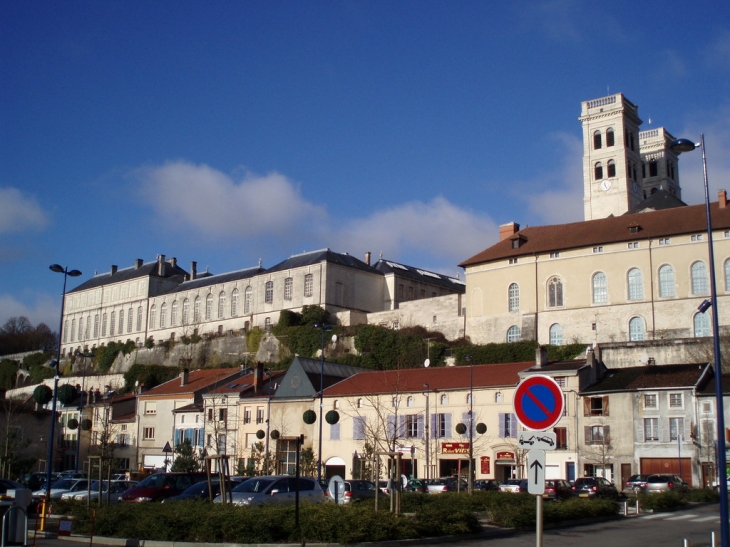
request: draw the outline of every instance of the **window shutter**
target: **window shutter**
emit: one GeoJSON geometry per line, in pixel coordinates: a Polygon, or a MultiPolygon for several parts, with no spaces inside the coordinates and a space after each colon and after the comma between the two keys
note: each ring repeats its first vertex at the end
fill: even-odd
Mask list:
{"type": "Polygon", "coordinates": [[[438,414],[434,413],[432,413],[430,417],[430,427],[431,437],[434,438],[439,438],[438,419],[438,414]]]}
{"type": "Polygon", "coordinates": [[[444,437],[447,438],[451,438],[452,436],[452,417],[451,413],[448,413],[444,414],[444,437]]]}
{"type": "Polygon", "coordinates": [[[605,416],[609,416],[609,397],[604,395],[603,400],[603,415],[605,416]]]}
{"type": "Polygon", "coordinates": [[[204,428],[199,428],[198,431],[198,444],[197,442],[198,447],[203,447],[204,445],[204,428]]]}
{"type": "Polygon", "coordinates": [[[395,416],[393,415],[388,415],[387,420],[387,430],[388,444],[395,436],[395,416]]]}
{"type": "Polygon", "coordinates": [[[604,440],[604,444],[610,444],[611,440],[610,435],[610,426],[606,425],[603,428],[604,440]]]}
{"type": "Polygon", "coordinates": [[[590,445],[592,441],[591,428],[590,426],[584,426],[584,431],[585,443],[590,445]]]}
{"type": "Polygon", "coordinates": [[[463,414],[462,412],[462,422],[467,428],[467,429],[464,434],[460,435],[462,439],[467,438],[468,438],[469,419],[469,415],[468,412],[464,412],[463,414]]]}
{"type": "Polygon", "coordinates": [[[406,435],[406,429],[405,425],[406,421],[405,415],[402,415],[398,416],[398,424],[397,437],[405,437],[406,435]]]}
{"type": "Polygon", "coordinates": [[[336,424],[331,424],[330,431],[330,440],[340,440],[340,424],[338,423],[336,424]]]}
{"type": "Polygon", "coordinates": [[[510,437],[515,438],[517,437],[517,427],[518,421],[515,414],[511,414],[510,425],[510,437]]]}
{"type": "Polygon", "coordinates": [[[422,414],[418,414],[417,417],[417,438],[422,439],[424,436],[424,415],[422,414]]]}
{"type": "Polygon", "coordinates": [[[365,417],[357,416],[353,420],[353,440],[361,440],[365,439],[365,423],[366,425],[365,417]]]}
{"type": "Polygon", "coordinates": [[[586,397],[583,399],[584,415],[586,417],[591,415],[590,412],[590,397],[586,397]]]}
{"type": "Polygon", "coordinates": [[[506,419],[505,421],[506,414],[504,413],[499,413],[499,437],[501,438],[505,438],[505,425],[506,419]]]}

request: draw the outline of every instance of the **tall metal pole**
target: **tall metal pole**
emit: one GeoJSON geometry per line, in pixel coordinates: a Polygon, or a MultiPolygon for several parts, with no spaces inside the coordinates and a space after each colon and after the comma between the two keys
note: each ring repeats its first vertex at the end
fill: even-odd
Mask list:
{"type": "Polygon", "coordinates": [[[710,299],[712,311],[711,315],[712,321],[716,408],[717,421],[716,425],[717,437],[717,472],[719,485],[720,503],[721,547],[730,547],[730,524],[728,520],[728,499],[724,409],[722,380],[722,367],[719,334],[719,312],[717,301],[715,266],[707,165],[704,138],[702,133],[699,145],[687,139],[678,139],[671,143],[671,149],[678,154],[684,152],[690,151],[700,146],[702,154],[704,191],[705,201],[705,210],[707,227],[710,280],[710,299]]]}
{"type": "Polygon", "coordinates": [[[325,337],[325,332],[333,329],[332,325],[326,325],[323,323],[316,323],[314,327],[321,330],[321,361],[320,378],[319,401],[319,432],[317,466],[318,482],[321,483],[322,477],[322,438],[323,426],[322,422],[323,416],[323,393],[324,371],[324,359],[325,337]]]}
{"type": "Polygon", "coordinates": [[[468,470],[469,474],[468,481],[468,491],[471,495],[473,491],[474,474],[473,453],[473,437],[474,429],[473,406],[473,362],[471,356],[467,356],[466,358],[469,362],[470,366],[470,384],[469,407],[469,466],[468,470]]]}
{"type": "Polygon", "coordinates": [[[51,481],[53,462],[53,454],[55,431],[56,414],[59,374],[59,367],[61,355],[61,350],[65,301],[67,276],[76,277],[83,274],[78,270],[73,270],[69,271],[68,267],[63,267],[57,264],[53,264],[48,268],[57,273],[63,273],[64,277],[61,312],[58,337],[59,335],[56,359],[50,363],[55,369],[51,416],[51,421],[49,437],[45,495],[47,504],[50,500],[51,481]]]}
{"type": "Polygon", "coordinates": [[[426,468],[426,473],[425,473],[427,482],[430,478],[430,450],[429,427],[430,422],[429,405],[429,387],[430,387],[428,383],[424,383],[423,385],[426,389],[426,407],[425,426],[426,468]]]}
{"type": "Polygon", "coordinates": [[[93,357],[93,354],[87,354],[77,353],[77,356],[82,356],[84,359],[84,364],[80,397],[79,408],[79,417],[77,429],[77,435],[75,459],[75,472],[78,472],[79,468],[81,436],[81,424],[83,417],[83,412],[85,392],[85,379],[87,364],[87,357],[93,357]]]}
{"type": "Polygon", "coordinates": [[[271,391],[271,372],[267,370],[268,379],[269,379],[267,407],[266,430],[265,455],[265,474],[270,474],[269,467],[269,449],[270,427],[270,413],[271,391]]]}

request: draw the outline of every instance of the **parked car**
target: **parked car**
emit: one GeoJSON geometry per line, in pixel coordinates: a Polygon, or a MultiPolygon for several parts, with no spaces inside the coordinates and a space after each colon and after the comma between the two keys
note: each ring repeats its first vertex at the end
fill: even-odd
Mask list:
{"type": "Polygon", "coordinates": [[[528,485],[527,487],[528,479],[509,479],[499,486],[499,492],[518,493],[527,492],[528,485]]]}
{"type": "MultiPolygon", "coordinates": [[[[60,499],[63,494],[68,492],[72,492],[76,493],[82,490],[87,490],[89,481],[86,479],[60,479],[52,484],[50,490],[50,499],[60,499]]],[[[46,493],[45,487],[32,493],[32,498],[38,502],[45,497],[46,493]]]]}
{"type": "MultiPolygon", "coordinates": [[[[370,481],[362,480],[344,480],[342,485],[338,488],[337,497],[337,503],[341,505],[367,500],[375,498],[376,485],[370,481]]],[[[335,501],[335,493],[330,489],[327,494],[331,501],[335,501]]]]}
{"type": "Polygon", "coordinates": [[[410,479],[404,490],[405,492],[416,493],[428,493],[428,488],[425,480],[417,479],[410,479]]]}
{"type": "Polygon", "coordinates": [[[486,491],[490,490],[494,491],[498,491],[501,483],[495,479],[482,479],[474,481],[474,490],[481,490],[486,491]]]}
{"type": "Polygon", "coordinates": [[[637,493],[643,488],[650,474],[636,474],[631,476],[630,476],[628,480],[624,483],[622,491],[625,495],[633,495],[637,493]]]}
{"type": "Polygon", "coordinates": [[[62,494],[61,499],[66,500],[72,499],[78,501],[92,501],[99,500],[100,496],[103,502],[115,503],[120,502],[124,492],[137,485],[137,481],[113,481],[109,483],[106,481],[102,481],[100,493],[100,488],[99,481],[93,481],[89,487],[83,491],[69,492],[62,494]]]}
{"type": "Polygon", "coordinates": [[[195,483],[207,479],[206,473],[200,472],[179,472],[177,473],[158,473],[150,475],[140,482],[134,487],[126,491],[122,496],[122,502],[138,502],[157,501],[178,495],[195,483]]]}
{"type": "Polygon", "coordinates": [[[378,483],[378,487],[381,493],[382,494],[388,496],[390,495],[392,489],[391,480],[387,479],[385,480],[379,480],[378,483]]]}
{"type": "Polygon", "coordinates": [[[618,499],[619,495],[615,485],[603,477],[581,477],[576,479],[572,487],[573,495],[577,497],[596,498],[607,498],[618,499]]]}
{"type": "MultiPolygon", "coordinates": [[[[29,474],[24,477],[22,481],[26,486],[28,488],[32,491],[40,490],[44,487],[47,477],[47,473],[43,472],[44,473],[35,473],[29,474]]],[[[59,474],[55,472],[51,474],[51,485],[59,479],[59,474]]]]}
{"type": "MultiPolygon", "coordinates": [[[[169,498],[163,499],[161,503],[165,503],[188,500],[208,500],[210,495],[209,490],[208,479],[195,483],[180,494],[169,498]]],[[[226,494],[230,499],[230,494],[232,490],[247,478],[243,477],[231,477],[227,483],[226,490],[226,494]]],[[[219,479],[211,479],[211,487],[213,498],[219,496],[221,492],[221,485],[219,479]]]]}
{"type": "Polygon", "coordinates": [[[680,492],[688,491],[689,487],[679,476],[671,474],[653,474],[648,477],[642,489],[643,493],[655,493],[671,491],[680,492]]]}
{"type": "Polygon", "coordinates": [[[567,480],[561,479],[546,479],[543,498],[557,500],[568,499],[572,497],[572,486],[567,480]]]}
{"type": "Polygon", "coordinates": [[[432,494],[436,494],[461,491],[468,491],[468,485],[466,481],[462,479],[458,479],[454,477],[447,477],[445,478],[433,479],[429,481],[426,481],[427,489],[427,493],[432,494]]]}
{"type": "MultiPolygon", "coordinates": [[[[231,491],[231,499],[233,504],[245,506],[278,505],[294,504],[296,497],[296,477],[278,475],[280,476],[264,476],[251,478],[241,483],[231,491]]],[[[328,499],[323,492],[316,478],[300,477],[299,482],[299,498],[301,502],[320,503],[324,502],[328,499]]],[[[219,503],[223,501],[219,495],[213,501],[219,503]]]]}

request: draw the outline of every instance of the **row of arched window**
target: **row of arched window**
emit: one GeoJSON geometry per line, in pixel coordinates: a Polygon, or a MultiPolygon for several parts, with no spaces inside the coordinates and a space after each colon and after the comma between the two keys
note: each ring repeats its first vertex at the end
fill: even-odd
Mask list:
{"type": "Polygon", "coordinates": [[[90,315],[85,318],[83,316],[78,319],[78,331],[77,329],[77,319],[66,319],[64,323],[63,334],[63,343],[70,342],[81,341],[100,337],[99,328],[101,326],[101,337],[106,337],[108,328],[108,337],[125,333],[125,318],[126,320],[126,333],[139,332],[143,330],[143,307],[138,305],[135,312],[134,306],[126,310],[113,311],[109,313],[103,313],[101,317],[101,325],[99,323],[99,314],[93,315],[93,336],[92,333],[92,317],[90,315]],[[135,326],[135,317],[136,319],[136,329],[135,326]]]}
{"type": "MultiPolygon", "coordinates": [[[[693,315],[693,328],[692,332],[694,337],[707,337],[711,335],[709,313],[698,312],[693,315]]],[[[630,319],[628,324],[629,336],[629,341],[643,341],[645,337],[646,328],[644,319],[639,316],[635,316],[630,319]]],[[[549,345],[563,345],[563,335],[562,326],[558,323],[550,325],[549,332],[549,345]]],[[[515,342],[521,340],[521,330],[519,326],[515,325],[508,328],[506,342],[515,342]]]]}
{"type": "MultiPolygon", "coordinates": [[[[691,295],[702,296],[709,294],[708,272],[705,263],[701,261],[695,261],[690,267],[690,275],[691,295]]],[[[676,296],[675,270],[672,265],[666,264],[659,267],[658,274],[658,289],[660,298],[670,298],[676,296]]],[[[644,300],[643,274],[640,268],[632,268],[627,272],[626,286],[628,301],[644,300]]],[[[593,304],[601,304],[608,303],[608,282],[606,273],[600,271],[593,274],[591,279],[592,299],[593,304]]],[[[547,282],[547,307],[563,307],[563,284],[561,278],[553,275],[547,282]]],[[[518,312],[520,308],[520,289],[518,283],[511,283],[508,287],[508,312],[518,312]]],[[[730,259],[724,263],[726,288],[730,290],[730,259]]]]}

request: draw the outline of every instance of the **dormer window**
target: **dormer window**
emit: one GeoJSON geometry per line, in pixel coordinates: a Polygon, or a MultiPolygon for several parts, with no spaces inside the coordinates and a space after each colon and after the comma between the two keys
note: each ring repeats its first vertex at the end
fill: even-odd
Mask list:
{"type": "Polygon", "coordinates": [[[519,235],[518,235],[511,237],[511,245],[512,249],[516,249],[520,248],[522,244],[526,241],[524,237],[519,235]]]}

